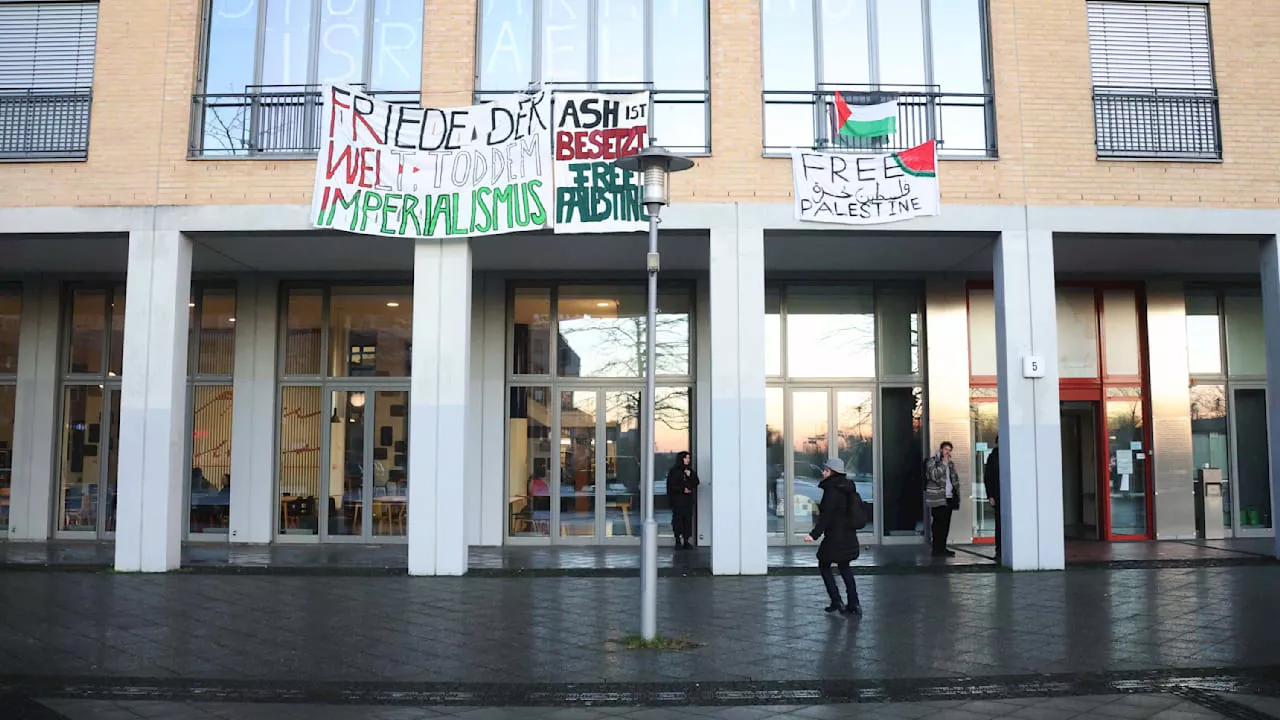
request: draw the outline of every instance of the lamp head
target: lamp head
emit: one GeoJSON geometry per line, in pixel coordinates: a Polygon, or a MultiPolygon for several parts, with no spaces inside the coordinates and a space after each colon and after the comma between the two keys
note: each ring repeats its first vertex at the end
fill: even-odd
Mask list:
{"type": "Polygon", "coordinates": [[[669,151],[657,145],[650,145],[636,154],[616,159],[613,164],[619,169],[642,173],[643,202],[652,214],[655,206],[662,206],[669,203],[668,185],[668,177],[670,173],[683,171],[692,168],[694,164],[689,158],[669,151]]]}

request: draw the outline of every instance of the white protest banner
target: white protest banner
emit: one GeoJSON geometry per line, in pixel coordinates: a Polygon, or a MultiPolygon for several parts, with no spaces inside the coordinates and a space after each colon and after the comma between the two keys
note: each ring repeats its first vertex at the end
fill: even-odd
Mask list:
{"type": "Polygon", "coordinates": [[[313,225],[364,234],[432,238],[478,236],[540,229],[550,226],[553,197],[549,95],[541,92],[468,107],[454,108],[421,108],[389,104],[347,87],[325,85],[320,150],[317,163],[312,209],[313,225]]]}
{"type": "Polygon", "coordinates": [[[831,153],[792,149],[796,220],[852,225],[896,222],[920,216],[939,215],[940,198],[936,167],[936,150],[934,140],[899,153],[869,155],[845,153],[831,153]]]}
{"type": "Polygon", "coordinates": [[[628,232],[647,229],[648,217],[641,203],[642,191],[640,174],[615,168],[612,161],[637,153],[646,146],[649,103],[648,91],[625,95],[614,95],[585,92],[559,92],[554,94],[555,132],[555,233],[576,233],[628,232]]]}

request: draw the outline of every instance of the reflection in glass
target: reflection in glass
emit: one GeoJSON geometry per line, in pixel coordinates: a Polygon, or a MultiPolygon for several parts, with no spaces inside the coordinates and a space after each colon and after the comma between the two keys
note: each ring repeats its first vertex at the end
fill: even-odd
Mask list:
{"type": "Polygon", "coordinates": [[[765,328],[764,355],[766,376],[771,377],[780,376],[782,372],[781,363],[781,331],[780,292],[776,289],[768,289],[765,296],[765,328]]]}
{"type": "Polygon", "coordinates": [[[811,97],[806,96],[793,101],[769,102],[764,109],[764,142],[766,150],[779,151],[795,147],[813,147],[815,142],[815,123],[811,97]]]}
{"type": "Polygon", "coordinates": [[[995,376],[999,373],[997,367],[996,330],[993,291],[989,289],[974,289],[969,291],[968,304],[968,323],[970,362],[970,375],[975,376],[995,376]]]}
{"type": "Polygon", "coordinates": [[[193,388],[191,411],[192,420],[191,466],[189,501],[189,532],[225,534],[229,526],[233,400],[233,387],[229,385],[206,386],[198,385],[193,388]]]}
{"type": "MultiPolygon", "coordinates": [[[[640,527],[641,463],[640,453],[643,446],[640,437],[641,392],[605,392],[605,436],[604,440],[605,460],[605,537],[638,536],[640,527]]],[[[658,516],[659,500],[665,505],[665,484],[660,495],[659,486],[655,486],[655,516],[658,516]]],[[[660,472],[665,483],[665,472],[663,460],[660,455],[655,460],[655,473],[660,472]]],[[[656,413],[658,434],[662,431],[663,407],[657,406],[656,413]]],[[[670,523],[669,506],[665,515],[666,524],[670,523]]],[[[664,518],[657,517],[660,532],[664,518]]],[[[671,415],[671,408],[665,408],[667,415],[671,415]]]]}
{"type": "Polygon", "coordinates": [[[246,86],[254,84],[255,48],[259,15],[258,0],[212,0],[208,28],[207,68],[205,78],[205,92],[216,94],[244,93],[246,86]]]}
{"type": "Polygon", "coordinates": [[[1197,469],[1217,468],[1222,470],[1223,492],[1224,527],[1231,528],[1232,486],[1231,466],[1229,449],[1226,390],[1223,385],[1207,385],[1195,384],[1190,387],[1193,466],[1197,469]]]}
{"type": "MultiPolygon", "coordinates": [[[[647,299],[643,288],[570,286],[560,289],[558,303],[559,337],[558,368],[560,377],[641,377],[645,372],[647,299]]],[[[690,327],[690,299],[687,292],[659,294],[656,358],[658,375],[687,375],[689,371],[690,327]]]]}
{"type": "Polygon", "coordinates": [[[410,373],[410,354],[412,331],[412,292],[410,288],[396,287],[335,287],[330,292],[330,374],[334,376],[367,377],[407,377],[410,373]]]}
{"type": "Polygon", "coordinates": [[[985,487],[985,469],[987,460],[995,446],[998,432],[998,402],[989,401],[979,402],[974,398],[970,405],[970,420],[972,436],[975,443],[972,466],[971,499],[975,511],[973,531],[973,537],[994,537],[995,523],[995,510],[987,501],[987,495],[985,487]],[[985,446],[985,450],[979,449],[985,446]]]}
{"type": "Polygon", "coordinates": [[[866,85],[872,82],[868,46],[868,29],[867,0],[821,0],[822,63],[821,72],[823,85],[866,85]]]}
{"type": "Polygon", "coordinates": [[[88,531],[98,530],[99,503],[106,502],[104,531],[113,533],[115,525],[116,465],[119,428],[119,391],[106,392],[100,386],[68,386],[65,391],[60,472],[61,530],[88,531]],[[104,399],[110,398],[110,427],[104,429],[103,424],[109,414],[104,411],[104,399]],[[100,486],[105,483],[105,492],[100,492],[100,486]]]}
{"type": "Polygon", "coordinates": [[[318,66],[318,82],[322,84],[358,84],[364,81],[364,42],[367,32],[367,0],[322,0],[321,5],[320,33],[317,62],[318,66]]]}
{"type": "Polygon", "coordinates": [[[1229,294],[1224,297],[1224,308],[1226,316],[1228,373],[1232,376],[1265,377],[1267,373],[1265,351],[1265,335],[1261,299],[1259,295],[1229,294]]]}
{"type": "MultiPolygon", "coordinates": [[[[659,528],[659,534],[665,537],[671,536],[671,510],[667,496],[666,477],[669,470],[676,465],[678,453],[684,451],[693,452],[691,437],[691,392],[689,388],[658,387],[656,392],[655,407],[655,458],[654,469],[655,515],[659,528]]],[[[633,395],[637,400],[642,396],[638,393],[633,395]]],[[[695,535],[696,531],[696,514],[695,510],[695,535]]]]}
{"type": "Polygon", "coordinates": [[[513,310],[514,322],[513,345],[513,375],[544,375],[550,372],[551,293],[549,289],[539,288],[519,288],[514,291],[513,310]]]}
{"type": "Polygon", "coordinates": [[[196,374],[232,375],[234,366],[235,340],[235,316],[236,298],[234,288],[212,288],[203,290],[199,307],[197,347],[198,356],[196,374]]]}
{"type": "Polygon", "coordinates": [[[919,318],[918,297],[915,293],[897,292],[878,293],[877,299],[880,325],[880,344],[881,370],[883,375],[908,375],[919,373],[919,318]]]}
{"type": "Polygon", "coordinates": [[[365,425],[366,394],[362,392],[334,391],[332,395],[332,413],[330,419],[328,489],[329,514],[328,535],[359,535],[364,524],[365,425]]]}
{"type": "Polygon", "coordinates": [[[559,452],[561,477],[559,515],[560,535],[566,537],[595,537],[596,461],[596,426],[597,400],[595,391],[577,392],[566,391],[561,393],[560,419],[561,431],[559,452]]]}
{"type": "Polygon", "coordinates": [[[0,290],[0,374],[13,374],[17,373],[22,302],[21,291],[17,289],[11,290],[0,290]]]}
{"type": "Polygon", "coordinates": [[[550,390],[545,387],[512,387],[510,391],[508,434],[510,447],[507,486],[511,536],[547,537],[550,533],[551,493],[551,453],[550,438],[551,416],[550,390]]]}
{"type": "Polygon", "coordinates": [[[409,393],[401,391],[365,391],[367,409],[369,397],[373,399],[374,416],[372,426],[377,429],[373,439],[374,455],[365,467],[372,467],[372,531],[375,536],[405,537],[407,530],[407,473],[408,457],[407,414],[394,409],[408,408],[409,393]]]}
{"type": "Polygon", "coordinates": [[[526,90],[532,81],[533,0],[484,0],[481,21],[480,55],[478,60],[479,90],[526,90]]]}
{"type": "Polygon", "coordinates": [[[120,376],[122,372],[124,339],[125,311],[125,295],[122,289],[111,294],[110,317],[110,335],[108,339],[108,354],[109,360],[108,367],[109,375],[120,376]]]}
{"type": "Polygon", "coordinates": [[[796,535],[807,534],[813,528],[822,494],[820,487],[822,466],[829,457],[829,400],[827,391],[793,391],[791,396],[792,427],[791,432],[793,487],[790,505],[793,517],[792,533],[796,535]]]}
{"type": "Polygon", "coordinates": [[[1105,370],[1108,376],[1137,376],[1141,373],[1140,346],[1136,292],[1130,288],[1125,290],[1106,290],[1103,294],[1103,324],[1105,356],[1105,370]]]}
{"type": "Polygon", "coordinates": [[[320,455],[322,422],[329,419],[323,416],[321,389],[317,387],[283,387],[281,399],[281,413],[279,474],[280,502],[279,529],[281,534],[316,535],[319,529],[317,499],[320,494],[321,460],[320,455]]]}
{"type": "MultiPolygon", "coordinates": [[[[982,0],[930,0],[933,80],[946,93],[980,94],[985,92],[983,64],[984,51],[983,44],[982,0]]],[[[953,138],[955,128],[944,119],[943,126],[947,131],[948,145],[953,138]]],[[[982,147],[964,145],[960,147],[982,147]]]]}
{"type": "Polygon", "coordinates": [[[654,102],[651,106],[653,116],[651,142],[660,144],[670,150],[683,153],[703,153],[708,151],[707,103],[695,100],[686,96],[673,97],[671,101],[654,102]]]}
{"type": "Polygon", "coordinates": [[[285,313],[284,364],[284,375],[317,375],[321,373],[323,320],[323,290],[316,288],[290,288],[287,293],[285,313]]]}
{"type": "Polygon", "coordinates": [[[15,414],[16,387],[12,385],[0,385],[0,531],[7,530],[9,525],[13,463],[13,449],[15,414]]]}
{"type": "Polygon", "coordinates": [[[424,18],[424,4],[419,0],[375,0],[374,19],[369,87],[376,91],[418,91],[422,84],[422,46],[424,18]]]}
{"type": "MultiPolygon", "coordinates": [[[[877,502],[874,490],[874,393],[870,391],[841,391],[836,393],[836,454],[844,463],[848,478],[855,483],[859,494],[865,502],[874,506],[877,502]]],[[[860,532],[875,533],[874,518],[868,518],[868,525],[860,532]]]]}
{"type": "Polygon", "coordinates": [[[543,24],[541,55],[541,78],[543,82],[584,82],[589,76],[589,57],[588,53],[589,17],[588,0],[552,0],[542,4],[543,24]]]}
{"type": "MultiPolygon", "coordinates": [[[[652,59],[654,87],[659,90],[704,90],[707,85],[707,35],[706,26],[707,6],[705,0],[658,0],[653,3],[652,59]]],[[[706,105],[690,105],[698,114],[696,125],[700,127],[705,123],[706,105]]],[[[670,148],[685,144],[665,139],[673,134],[669,130],[662,130],[662,145],[670,148]]],[[[704,139],[700,146],[707,146],[704,139]]],[[[659,128],[666,127],[654,124],[659,128]]]]}
{"type": "Polygon", "coordinates": [[[1109,397],[1106,402],[1111,506],[1111,531],[1113,535],[1145,535],[1147,531],[1145,449],[1142,402],[1136,389],[1129,389],[1127,397],[1109,397]]]}
{"type": "Polygon", "coordinates": [[[852,288],[794,287],[787,291],[787,350],[788,376],[795,378],[875,377],[875,330],[873,297],[869,291],[852,288]]]}
{"type": "Polygon", "coordinates": [[[1268,529],[1273,526],[1267,429],[1266,391],[1262,389],[1236,389],[1234,393],[1234,405],[1236,437],[1237,467],[1235,487],[1239,517],[1239,527],[1243,529],[1268,529]]]}
{"type": "Polygon", "coordinates": [[[637,30],[644,27],[644,0],[597,0],[597,80],[601,82],[643,83],[644,79],[644,44],[636,41],[637,30]]]}
{"type": "Polygon", "coordinates": [[[1219,375],[1223,373],[1222,358],[1221,327],[1217,296],[1213,293],[1188,293],[1186,300],[1186,317],[1187,343],[1189,370],[1191,374],[1219,375]]]}
{"type": "MultiPolygon", "coordinates": [[[[816,85],[813,48],[814,30],[812,2],[795,2],[791,0],[763,0],[762,19],[763,86],[766,91],[797,91],[812,92],[816,85]]],[[[809,106],[804,106],[805,119],[804,123],[812,127],[813,122],[809,106]]]]}
{"type": "Polygon", "coordinates": [[[923,21],[921,3],[914,0],[894,0],[890,2],[880,2],[876,5],[879,58],[879,84],[920,85],[925,84],[923,21]]]}
{"type": "Polygon", "coordinates": [[[267,4],[261,85],[299,85],[308,83],[311,31],[312,3],[308,0],[265,0],[267,4]]]}
{"type": "Polygon", "coordinates": [[[71,294],[71,326],[68,353],[68,373],[100,374],[103,369],[103,335],[109,299],[109,292],[101,289],[76,289],[71,294]]]}
{"type": "Polygon", "coordinates": [[[1099,373],[1097,315],[1093,288],[1060,288],[1056,292],[1056,308],[1060,378],[1097,378],[1099,373]]]}
{"type": "Polygon", "coordinates": [[[766,490],[767,496],[766,519],[769,535],[780,536],[785,533],[786,492],[785,487],[785,456],[784,389],[779,387],[767,387],[766,392],[766,490]]]}
{"type": "Polygon", "coordinates": [[[105,502],[104,531],[113,534],[116,530],[117,499],[118,489],[118,466],[120,419],[120,389],[107,390],[109,419],[107,427],[107,438],[105,443],[106,455],[105,467],[106,473],[106,491],[101,502],[105,502]]]}
{"type": "Polygon", "coordinates": [[[885,536],[921,536],[924,530],[922,505],[923,491],[921,472],[923,465],[922,434],[923,393],[920,387],[890,387],[881,390],[881,435],[883,483],[883,504],[882,517],[885,536]]]}

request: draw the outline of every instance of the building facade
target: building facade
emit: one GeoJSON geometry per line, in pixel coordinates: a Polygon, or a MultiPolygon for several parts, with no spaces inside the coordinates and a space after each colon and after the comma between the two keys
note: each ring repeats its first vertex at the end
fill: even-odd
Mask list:
{"type": "Polygon", "coordinates": [[[114,540],[118,569],[156,571],[178,567],[181,543],[407,543],[412,574],[462,574],[469,546],[638,544],[646,241],[640,234],[565,235],[537,232],[442,242],[315,231],[310,216],[322,83],[350,83],[391,101],[451,108],[540,87],[653,92],[652,139],[697,161],[694,170],[672,177],[673,204],[663,213],[657,359],[657,490],[677,451],[691,450],[701,475],[696,532],[718,574],[764,573],[769,545],[798,544],[813,522],[821,461],[840,456],[875,511],[868,543],[925,543],[920,465],[942,440],[954,442],[964,498],[949,541],[990,542],[995,522],[982,482],[984,460],[1000,438],[1006,563],[1017,569],[1062,568],[1065,541],[1196,538],[1195,481],[1204,468],[1222,470],[1226,537],[1273,536],[1280,493],[1268,450],[1280,434],[1269,408],[1270,378],[1280,378],[1280,186],[1267,119],[1277,114],[1280,7],[1252,0],[212,0],[109,2],[0,0],[0,527],[10,541],[114,540]],[[790,147],[874,151],[907,148],[938,139],[941,215],[857,229],[794,220],[790,147]],[[856,105],[898,99],[898,130],[873,142],[843,138],[831,122],[836,94],[856,105]]]}

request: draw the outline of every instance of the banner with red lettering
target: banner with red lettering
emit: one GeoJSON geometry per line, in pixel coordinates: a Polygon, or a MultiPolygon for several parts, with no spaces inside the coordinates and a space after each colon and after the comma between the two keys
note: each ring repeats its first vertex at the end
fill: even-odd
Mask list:
{"type": "Polygon", "coordinates": [[[641,202],[641,183],[639,174],[614,168],[613,160],[635,154],[646,146],[649,117],[649,95],[648,91],[625,95],[578,92],[558,92],[554,94],[555,132],[555,233],[593,233],[641,231],[647,229],[648,217],[641,202]]]}
{"type": "Polygon", "coordinates": [[[373,235],[432,238],[480,236],[548,228],[553,221],[551,103],[548,93],[523,94],[475,106],[455,108],[425,108],[390,104],[348,87],[325,85],[320,148],[317,163],[312,208],[314,226],[373,235]]]}

